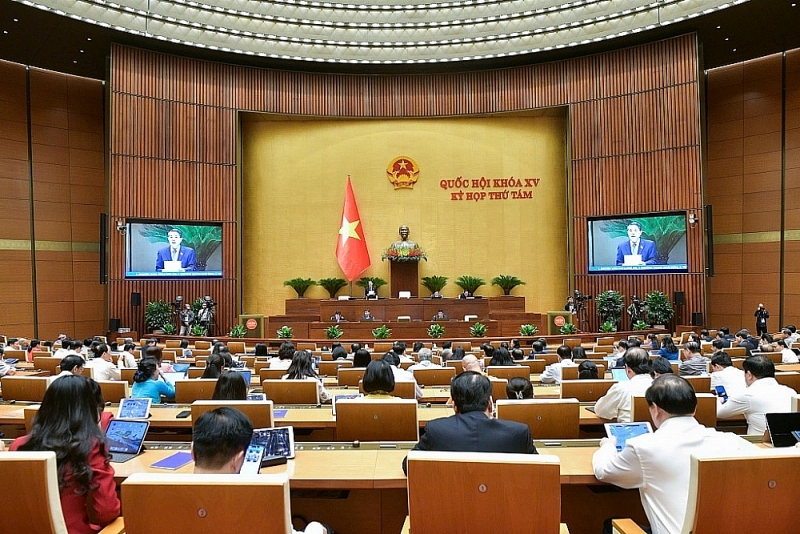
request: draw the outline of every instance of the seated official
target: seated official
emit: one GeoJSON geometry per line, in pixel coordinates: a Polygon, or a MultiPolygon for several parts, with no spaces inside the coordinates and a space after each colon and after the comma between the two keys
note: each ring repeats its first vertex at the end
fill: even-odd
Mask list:
{"type": "Polygon", "coordinates": [[[402,368],[400,358],[395,351],[390,351],[383,356],[382,360],[390,364],[396,382],[412,382],[414,385],[415,393],[415,397],[417,400],[421,398],[423,394],[422,390],[411,372],[402,368]]]}
{"type": "Polygon", "coordinates": [[[133,352],[135,349],[135,344],[131,342],[126,342],[123,346],[123,350],[119,353],[117,361],[117,365],[119,369],[126,368],[136,368],[137,366],[136,360],[135,356],[133,352]]]}
{"type": "MultiPolygon", "coordinates": [[[[419,450],[477,452],[528,453],[536,453],[528,425],[520,423],[492,418],[493,406],[491,395],[492,385],[489,378],[479,373],[467,371],[456,376],[451,383],[451,393],[454,403],[455,415],[429,421],[420,440],[412,449],[419,450]]],[[[403,469],[406,473],[406,462],[404,458],[403,469]]]]}
{"type": "Polygon", "coordinates": [[[441,309],[432,317],[432,321],[441,321],[448,320],[448,316],[446,315],[442,309],[441,309]]]}
{"type": "Polygon", "coordinates": [[[162,395],[169,399],[175,398],[175,387],[164,379],[157,361],[153,358],[144,358],[138,363],[138,368],[134,376],[134,383],[131,392],[131,398],[151,398],[153,404],[160,404],[162,395]]]}
{"type": "Polygon", "coordinates": [[[222,374],[218,379],[212,396],[212,400],[247,400],[249,388],[243,373],[235,371],[230,371],[222,374]]]}
{"type": "Polygon", "coordinates": [[[375,321],[376,319],[371,313],[369,309],[365,309],[364,314],[360,317],[360,321],[375,321]]]}
{"type": "Polygon", "coordinates": [[[419,362],[407,368],[407,370],[413,374],[416,370],[421,369],[428,369],[441,368],[442,366],[432,362],[432,350],[428,348],[424,347],[418,350],[418,356],[419,362]]]}
{"type": "Polygon", "coordinates": [[[520,377],[513,377],[507,382],[506,389],[507,398],[512,400],[533,399],[534,397],[534,391],[530,380],[520,377]]]}
{"type": "Polygon", "coordinates": [[[465,288],[463,292],[459,294],[458,298],[461,299],[473,298],[473,294],[466,289],[465,288]]]}
{"type": "Polygon", "coordinates": [[[718,386],[724,387],[727,395],[733,394],[743,390],[747,387],[744,374],[744,371],[734,366],[730,357],[725,351],[720,350],[712,355],[711,362],[711,368],[710,384],[712,392],[718,386]]]}
{"type": "Polygon", "coordinates": [[[724,433],[700,425],[694,418],[697,405],[697,398],[693,388],[686,380],[673,374],[665,374],[654,380],[645,395],[656,432],[630,438],[621,452],[617,452],[615,441],[604,437],[600,442],[600,448],[594,453],[592,461],[594,473],[597,479],[626,489],[639,488],[642,504],[654,534],[673,534],[681,531],[686,513],[689,490],[691,454],[705,452],[715,453],[753,450],[756,446],[731,433],[724,433]]]}
{"type": "MultiPolygon", "coordinates": [[[[192,456],[195,462],[194,469],[194,474],[238,474],[244,462],[245,454],[253,435],[253,428],[249,419],[241,411],[228,407],[222,407],[203,413],[194,424],[192,436],[192,456]]],[[[303,532],[307,534],[325,534],[330,531],[320,523],[314,522],[308,524],[303,532]]],[[[179,501],[171,506],[182,506],[179,501]]],[[[292,529],[293,534],[299,532],[292,529]]],[[[270,503],[263,503],[265,507],[270,503]]]]}
{"type": "Polygon", "coordinates": [[[506,347],[501,346],[494,350],[491,358],[489,364],[490,367],[497,366],[514,366],[518,365],[514,360],[509,351],[506,347]]]}
{"type": "Polygon", "coordinates": [[[661,356],[659,356],[650,360],[650,376],[654,379],[661,375],[668,374],[674,374],[673,368],[669,360],[661,356]]]}
{"type": "Polygon", "coordinates": [[[629,380],[617,382],[595,403],[595,412],[597,416],[606,419],[615,419],[619,422],[630,422],[632,418],[632,395],[643,395],[652,382],[650,374],[650,360],[647,351],[638,347],[628,349],[623,357],[624,367],[629,380]]]}
{"type": "Polygon", "coordinates": [[[596,363],[586,360],[579,364],[578,369],[578,379],[599,379],[599,370],[596,363]]]}
{"type": "Polygon", "coordinates": [[[220,377],[224,373],[225,363],[223,357],[219,354],[212,354],[207,358],[204,370],[200,378],[203,379],[215,379],[220,377]]]}
{"type": "Polygon", "coordinates": [[[336,310],[336,312],[331,316],[330,321],[333,321],[338,323],[341,322],[346,322],[346,320],[342,313],[338,310],[336,310]]]}

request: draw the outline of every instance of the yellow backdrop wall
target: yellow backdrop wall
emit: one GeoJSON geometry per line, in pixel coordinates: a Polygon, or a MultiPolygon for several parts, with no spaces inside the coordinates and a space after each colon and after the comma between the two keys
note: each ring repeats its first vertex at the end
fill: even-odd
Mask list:
{"type": "MultiPolygon", "coordinates": [[[[409,225],[412,239],[426,250],[429,260],[420,264],[420,276],[440,275],[450,277],[443,296],[456,296],[461,290],[452,282],[461,275],[479,276],[487,282],[477,293],[489,297],[503,292],[489,281],[499,274],[515,275],[527,283],[512,292],[526,297],[528,312],[562,308],[569,286],[567,215],[566,120],[561,109],[541,113],[413,120],[300,120],[268,115],[242,115],[242,304],[244,313],[284,314],[284,300],[297,295],[282,282],[295,277],[313,278],[344,277],[336,261],[335,252],[348,173],[351,179],[373,265],[362,274],[390,280],[389,261],[381,261],[381,253],[396,239],[399,225],[409,225]],[[395,189],[386,176],[387,165],[398,156],[411,157],[420,168],[419,180],[413,189],[395,189]],[[459,177],[468,180],[469,187],[452,187],[459,177]],[[482,200],[466,199],[476,193],[486,193],[482,200]]],[[[312,286],[305,297],[328,298],[325,289],[312,286]]],[[[354,286],[354,296],[363,296],[363,290],[354,286]]],[[[383,287],[379,295],[389,296],[389,288],[383,287]]],[[[428,296],[427,290],[421,286],[418,295],[428,296]]]]}

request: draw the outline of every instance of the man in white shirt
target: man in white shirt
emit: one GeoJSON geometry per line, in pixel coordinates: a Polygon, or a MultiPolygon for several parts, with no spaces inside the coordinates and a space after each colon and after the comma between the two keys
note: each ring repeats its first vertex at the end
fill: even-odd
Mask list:
{"type": "Polygon", "coordinates": [[[119,353],[117,363],[118,368],[137,368],[137,364],[135,356],[133,353],[135,349],[135,343],[126,342],[123,347],[123,351],[119,353]]]}
{"type": "Polygon", "coordinates": [[[423,393],[412,373],[400,367],[400,358],[395,352],[391,351],[383,355],[383,360],[390,364],[396,382],[414,382],[415,394],[416,399],[420,399],[423,393]]]}
{"type": "Polygon", "coordinates": [[[413,374],[414,371],[418,369],[426,369],[441,368],[441,366],[432,362],[432,352],[430,348],[422,347],[418,352],[419,362],[409,367],[407,370],[413,374]]]}
{"type": "Polygon", "coordinates": [[[604,396],[598,399],[594,409],[597,416],[606,419],[615,419],[619,422],[631,422],[632,399],[633,395],[643,395],[653,380],[650,374],[650,360],[647,350],[637,347],[628,349],[622,358],[628,380],[620,381],[613,385],[604,396]]]}
{"type": "Polygon", "coordinates": [[[775,370],[774,363],[766,356],[757,355],[749,357],[743,364],[745,382],[747,386],[744,390],[729,396],[727,401],[723,403],[723,399],[718,399],[717,414],[718,419],[726,419],[742,413],[748,421],[748,434],[762,435],[766,429],[766,413],[785,412],[791,412],[792,397],[798,393],[793,389],[778,383],[775,379],[775,370]]]}
{"type": "Polygon", "coordinates": [[[393,346],[392,351],[398,356],[401,363],[410,363],[414,361],[413,359],[406,355],[407,345],[405,341],[396,341],[393,346]]]}
{"type": "MultiPolygon", "coordinates": [[[[10,365],[1,359],[0,360],[0,377],[5,376],[12,376],[16,373],[16,369],[11,365],[10,365]]],[[[3,350],[4,349],[0,348],[0,359],[3,356],[3,350]]]]}
{"type": "Polygon", "coordinates": [[[681,531],[685,519],[690,481],[690,458],[692,453],[708,452],[721,452],[755,450],[756,446],[731,433],[724,433],[700,425],[694,417],[698,400],[693,388],[686,380],[673,374],[666,374],[657,378],[645,393],[651,417],[657,430],[653,433],[630,438],[621,452],[617,452],[614,440],[604,437],[592,460],[594,472],[597,479],[627,489],[638,488],[644,510],[648,518],[653,534],[673,534],[681,531]]]}
{"type": "Polygon", "coordinates": [[[785,364],[799,363],[800,361],[797,355],[784,340],[777,340],[776,343],[781,352],[782,356],[782,363],[785,364]]]}
{"type": "Polygon", "coordinates": [[[81,375],[84,369],[85,363],[84,359],[79,355],[75,354],[70,354],[63,358],[59,365],[61,370],[60,374],[51,377],[50,382],[51,382],[63,376],[77,375],[81,375]]]}
{"type": "Polygon", "coordinates": [[[110,350],[106,344],[101,344],[97,346],[96,352],[99,356],[88,361],[87,366],[93,369],[93,378],[98,381],[121,380],[121,375],[120,370],[114,362],[110,350]]]}
{"type": "Polygon", "coordinates": [[[540,377],[540,382],[544,384],[560,383],[562,379],[562,367],[577,367],[578,364],[574,362],[571,348],[566,345],[562,345],[557,348],[558,360],[555,364],[547,365],[540,377]]]}
{"type": "Polygon", "coordinates": [[[726,394],[730,395],[744,390],[746,387],[744,372],[733,365],[729,355],[723,351],[718,351],[711,357],[711,373],[710,380],[711,390],[714,391],[716,386],[724,386],[726,394]]]}

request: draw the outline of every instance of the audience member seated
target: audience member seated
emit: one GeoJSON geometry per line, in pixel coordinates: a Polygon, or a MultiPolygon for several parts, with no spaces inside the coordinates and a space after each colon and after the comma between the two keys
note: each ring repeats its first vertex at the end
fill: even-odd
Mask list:
{"type": "Polygon", "coordinates": [[[486,375],[485,374],[483,358],[479,359],[475,356],[470,354],[466,356],[462,359],[462,371],[471,371],[486,375]]]}
{"type": "Polygon", "coordinates": [[[78,375],[82,375],[86,361],[81,356],[74,354],[70,354],[62,359],[59,365],[61,372],[53,378],[54,380],[63,376],[78,375]]]}
{"type": "Polygon", "coordinates": [[[291,342],[287,341],[281,344],[278,352],[278,356],[269,359],[269,368],[276,369],[288,369],[292,362],[295,351],[294,345],[291,342]]]}
{"type": "Polygon", "coordinates": [[[691,454],[703,452],[729,452],[752,450],[756,446],[731,433],[724,433],[700,425],[694,418],[697,405],[697,398],[693,388],[686,380],[673,374],[667,374],[656,379],[646,391],[645,395],[656,431],[629,439],[621,452],[617,452],[615,440],[603,437],[592,461],[596,479],[628,489],[639,488],[642,504],[654,534],[668,534],[681,532],[686,512],[689,491],[691,454]]]}
{"type": "Polygon", "coordinates": [[[799,363],[798,355],[791,349],[787,342],[781,339],[775,342],[782,355],[782,364],[790,364],[799,363]]]}
{"type": "MultiPolygon", "coordinates": [[[[599,379],[599,372],[598,368],[595,363],[587,360],[580,363],[578,367],[578,379],[599,379]]],[[[574,348],[573,353],[574,355],[574,348]]]]}
{"type": "Polygon", "coordinates": [[[662,356],[670,360],[679,360],[679,349],[675,345],[673,340],[670,335],[664,335],[661,340],[661,347],[658,352],[660,356],[662,356]]]}
{"type": "Polygon", "coordinates": [[[443,341],[442,344],[442,350],[441,355],[443,362],[449,359],[453,359],[452,356],[453,353],[452,348],[452,341],[443,341]]]}
{"type": "Polygon", "coordinates": [[[288,369],[286,374],[282,376],[282,379],[301,380],[315,380],[317,383],[320,402],[326,402],[330,400],[330,395],[324,386],[322,379],[316,372],[313,367],[311,354],[307,351],[295,351],[292,362],[288,369]]]}
{"type": "Polygon", "coordinates": [[[735,340],[732,344],[740,347],[744,347],[747,357],[751,356],[751,351],[757,350],[759,345],[759,341],[755,338],[750,335],[749,330],[745,329],[740,329],[735,335],[735,340]]]}
{"type": "Polygon", "coordinates": [[[418,354],[419,362],[409,367],[407,370],[412,373],[418,369],[424,369],[441,368],[441,366],[432,362],[432,350],[427,348],[423,347],[418,350],[418,354]]]}
{"type": "Polygon", "coordinates": [[[212,354],[207,358],[205,368],[200,378],[207,379],[219,378],[223,374],[225,363],[221,354],[217,353],[218,354],[212,354]]]}
{"type": "Polygon", "coordinates": [[[161,396],[171,399],[175,397],[175,389],[173,385],[165,381],[156,359],[152,358],[144,358],[138,363],[138,368],[134,376],[134,383],[131,392],[131,397],[136,398],[151,398],[153,404],[157,404],[161,403],[161,396]]]}
{"type": "Polygon", "coordinates": [[[353,368],[363,368],[368,366],[371,361],[371,355],[367,349],[359,348],[355,353],[353,359],[353,368]]]}
{"type": "Polygon", "coordinates": [[[534,398],[534,391],[530,380],[520,377],[513,377],[508,382],[506,386],[507,399],[530,399],[534,398]]]}
{"type": "Polygon", "coordinates": [[[347,352],[345,348],[340,345],[333,348],[332,353],[332,358],[334,361],[339,359],[346,360],[347,358],[347,352]]]}
{"type": "Polygon", "coordinates": [[[710,384],[712,391],[717,386],[723,386],[727,394],[730,395],[744,390],[747,386],[744,375],[744,371],[734,366],[728,354],[722,350],[714,354],[711,359],[711,367],[710,384]]]}
{"type": "Polygon", "coordinates": [[[400,357],[393,351],[392,351],[385,354],[382,359],[391,365],[392,371],[394,374],[395,382],[414,382],[415,394],[416,399],[420,399],[423,393],[412,373],[400,367],[400,357]]]}
{"type": "Polygon", "coordinates": [[[495,347],[489,343],[483,343],[480,347],[484,354],[483,355],[484,358],[489,358],[490,360],[494,357],[495,347]]]}
{"type": "Polygon", "coordinates": [[[120,370],[114,362],[109,348],[105,343],[101,343],[93,347],[94,358],[87,362],[87,366],[93,369],[95,379],[105,381],[121,380],[120,370]]]}
{"type": "Polygon", "coordinates": [[[393,393],[395,386],[395,380],[392,366],[387,362],[383,360],[375,360],[368,363],[362,382],[362,386],[365,393],[365,398],[375,399],[388,398],[394,398],[393,393]]]}
{"type": "MultiPolygon", "coordinates": [[[[194,474],[238,474],[244,462],[245,454],[253,435],[253,428],[248,418],[241,412],[233,408],[223,407],[203,413],[194,424],[192,438],[192,456],[194,460],[194,474]]],[[[307,534],[325,534],[329,532],[322,524],[314,522],[308,524],[303,532],[307,534]]],[[[292,529],[293,534],[299,532],[292,529]]]]}
{"type": "Polygon", "coordinates": [[[662,356],[658,356],[650,361],[650,374],[652,378],[656,378],[659,376],[666,374],[674,374],[674,371],[672,365],[668,359],[662,356]]]}
{"type": "Polygon", "coordinates": [[[659,340],[658,335],[654,333],[647,334],[646,342],[641,346],[652,351],[659,351],[661,348],[661,344],[659,340]]]}
{"type": "Polygon", "coordinates": [[[137,366],[135,357],[133,353],[135,349],[135,343],[126,342],[123,346],[123,350],[119,353],[117,361],[117,365],[119,369],[126,368],[136,368],[137,366]]]}
{"type": "Polygon", "coordinates": [[[562,367],[574,367],[578,365],[573,360],[572,349],[566,345],[561,345],[557,350],[558,358],[557,362],[547,366],[546,367],[540,378],[540,382],[544,384],[556,383],[560,383],[562,379],[562,367]]]}
{"type": "Polygon", "coordinates": [[[393,344],[392,352],[393,352],[397,355],[401,363],[410,363],[414,361],[413,359],[407,356],[405,352],[407,348],[407,345],[405,341],[398,341],[393,344]]]}
{"type": "Polygon", "coordinates": [[[490,361],[489,366],[514,366],[518,365],[514,360],[511,355],[508,349],[501,346],[495,350],[493,355],[490,361]]]}
{"type": "Polygon", "coordinates": [[[11,365],[7,363],[2,359],[4,354],[4,349],[0,346],[0,377],[5,376],[12,376],[16,373],[16,369],[11,365]]]}
{"type": "Polygon", "coordinates": [[[72,534],[93,534],[118,517],[120,512],[120,503],[117,497],[113,466],[109,463],[105,437],[100,425],[100,410],[90,379],[80,376],[67,376],[54,381],[47,390],[33,423],[31,433],[15,440],[10,447],[10,451],[52,451],[56,454],[61,505],[68,532],[72,534]]]}
{"type": "Polygon", "coordinates": [[[684,344],[683,350],[684,360],[679,366],[679,376],[697,376],[707,373],[710,360],[706,357],[702,356],[700,352],[701,348],[699,343],[695,341],[690,341],[684,344]]]}
{"type": "Polygon", "coordinates": [[[254,356],[257,357],[265,357],[269,356],[268,347],[265,343],[258,343],[255,345],[254,352],[254,356]]]}
{"type": "Polygon", "coordinates": [[[532,349],[527,359],[536,359],[536,356],[544,353],[544,348],[542,344],[539,340],[535,340],[537,341],[533,341],[531,345],[532,349]]]}
{"type": "Polygon", "coordinates": [[[643,395],[652,382],[650,374],[650,360],[647,351],[641,348],[630,348],[622,358],[625,365],[625,370],[629,380],[617,382],[609,389],[607,393],[596,402],[595,411],[597,416],[606,419],[615,419],[619,422],[630,422],[632,418],[632,395],[643,395]]]}
{"type": "Polygon", "coordinates": [[[143,358],[152,358],[156,360],[161,373],[170,373],[175,372],[170,362],[163,362],[163,352],[161,348],[154,344],[149,344],[154,340],[150,340],[143,352],[143,358]]]}
{"type": "Polygon", "coordinates": [[[588,358],[586,351],[582,346],[577,346],[572,348],[572,357],[573,361],[583,360],[588,358]]]}
{"type": "Polygon", "coordinates": [[[464,359],[466,353],[463,347],[455,347],[457,348],[453,349],[451,357],[448,359],[453,360],[463,360],[463,357],[464,359]]]}
{"type": "Polygon", "coordinates": [[[790,387],[779,384],[775,379],[775,369],[773,361],[766,356],[756,355],[748,358],[743,365],[746,388],[729,395],[726,403],[719,397],[717,408],[717,415],[719,419],[726,419],[740,414],[744,415],[748,423],[748,434],[762,435],[766,429],[766,413],[781,412],[791,412],[792,398],[798,393],[790,387]]]}
{"type": "Polygon", "coordinates": [[[239,372],[233,371],[222,374],[218,379],[212,396],[212,400],[247,400],[247,395],[249,390],[249,386],[246,382],[244,375],[239,372]]]}

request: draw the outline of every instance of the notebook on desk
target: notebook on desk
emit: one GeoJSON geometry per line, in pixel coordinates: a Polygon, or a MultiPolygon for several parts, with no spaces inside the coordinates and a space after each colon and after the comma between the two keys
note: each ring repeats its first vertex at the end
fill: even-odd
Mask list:
{"type": "Polygon", "coordinates": [[[140,454],[146,434],[150,424],[149,421],[131,420],[114,419],[110,423],[106,433],[107,446],[111,457],[110,462],[122,463],[131,459],[140,454]]]}

